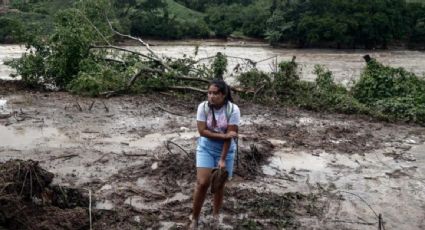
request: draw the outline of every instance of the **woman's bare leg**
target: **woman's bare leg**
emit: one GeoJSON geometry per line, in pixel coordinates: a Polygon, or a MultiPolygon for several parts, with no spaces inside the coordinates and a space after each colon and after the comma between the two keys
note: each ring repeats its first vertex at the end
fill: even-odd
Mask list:
{"type": "Polygon", "coordinates": [[[214,218],[218,218],[219,217],[219,213],[223,203],[224,194],[224,190],[225,184],[217,191],[216,190],[214,194],[213,209],[213,214],[214,218]]]}
{"type": "Polygon", "coordinates": [[[198,222],[201,209],[203,205],[210,182],[210,177],[212,170],[213,169],[203,168],[197,168],[197,179],[194,193],[193,198],[193,205],[192,222],[192,226],[194,227],[196,226],[198,222]]]}

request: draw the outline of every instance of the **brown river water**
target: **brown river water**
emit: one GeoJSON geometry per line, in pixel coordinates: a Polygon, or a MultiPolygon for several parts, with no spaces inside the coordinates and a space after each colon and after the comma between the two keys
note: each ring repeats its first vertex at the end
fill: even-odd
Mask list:
{"type": "MultiPolygon", "coordinates": [[[[38,160],[41,166],[55,174],[54,183],[63,185],[92,190],[96,201],[94,209],[119,211],[129,207],[136,211],[126,214],[127,225],[109,229],[135,229],[146,220],[142,214],[149,212],[162,213],[170,209],[174,216],[158,215],[159,229],[173,229],[185,226],[190,212],[194,175],[185,172],[185,165],[192,168],[193,159],[185,159],[186,153],[176,148],[170,151],[165,143],[171,140],[193,155],[196,147],[195,103],[181,101],[171,95],[143,95],[114,97],[109,99],[97,98],[84,98],[61,92],[44,93],[19,91],[15,92],[2,91],[0,86],[0,114],[14,114],[8,118],[0,119],[0,163],[11,159],[38,160]],[[172,167],[162,158],[170,156],[179,167],[172,167]],[[165,108],[180,115],[165,112],[158,108],[165,108]],[[156,199],[150,198],[149,194],[156,194],[156,199]],[[170,176],[173,180],[161,180],[170,176]]],[[[252,214],[266,227],[269,219],[263,216],[250,213],[252,205],[242,206],[245,211],[235,214],[228,208],[244,202],[236,196],[243,192],[250,192],[246,199],[259,200],[264,194],[281,195],[291,192],[316,195],[317,201],[310,205],[317,213],[303,213],[301,208],[295,206],[296,219],[300,225],[299,229],[378,229],[378,214],[382,214],[386,229],[425,229],[425,127],[403,124],[390,124],[347,115],[315,113],[288,108],[264,107],[260,105],[240,104],[242,114],[239,146],[242,160],[253,144],[269,143],[273,146],[266,160],[259,166],[262,174],[252,179],[236,178],[229,183],[229,191],[240,191],[232,195],[227,196],[222,216],[226,225],[223,229],[238,229],[235,222],[252,214]],[[254,197],[252,191],[258,191],[260,195],[254,197]]],[[[358,78],[365,64],[361,56],[368,54],[385,64],[406,69],[422,76],[425,72],[425,52],[401,50],[391,51],[288,49],[272,49],[262,44],[248,45],[244,47],[221,43],[200,45],[197,58],[208,57],[220,51],[230,56],[249,58],[257,61],[277,56],[278,61],[289,60],[295,55],[301,67],[302,79],[314,80],[313,68],[315,64],[323,64],[333,72],[336,80],[346,85],[358,78]]],[[[173,57],[194,56],[195,45],[160,44],[152,47],[156,52],[173,57]]],[[[2,64],[3,60],[20,56],[25,50],[24,46],[3,44],[0,48],[0,78],[6,79],[13,70],[2,64]]],[[[273,62],[258,63],[258,68],[265,71],[272,71],[273,62]]],[[[206,219],[211,208],[206,201],[202,217],[206,219]]],[[[229,69],[237,64],[237,59],[231,59],[229,69]]],[[[235,170],[242,172],[243,167],[235,170]]],[[[133,46],[137,50],[146,51],[133,46]]]]}
{"type": "MultiPolygon", "coordinates": [[[[402,67],[420,76],[424,76],[425,72],[425,52],[421,51],[401,50],[347,50],[325,49],[281,49],[271,48],[265,44],[261,43],[226,43],[202,42],[198,42],[182,43],[183,42],[171,43],[161,42],[151,47],[158,54],[174,58],[182,58],[184,55],[198,59],[215,55],[217,52],[221,52],[231,57],[228,61],[228,77],[234,75],[232,71],[236,65],[244,66],[244,61],[232,57],[248,58],[254,61],[258,62],[257,68],[263,71],[270,72],[274,70],[276,62],[291,60],[292,56],[296,56],[296,60],[299,64],[301,78],[307,80],[314,80],[316,76],[313,72],[314,66],[318,64],[326,67],[333,72],[335,80],[343,85],[350,86],[360,75],[365,63],[362,57],[367,53],[382,63],[388,65],[395,67],[402,67]],[[195,56],[196,45],[199,47],[197,55],[195,56]]],[[[13,58],[20,57],[25,51],[25,46],[15,45],[0,45],[0,79],[10,79],[9,75],[14,71],[9,67],[4,65],[4,61],[13,58]]],[[[146,49],[140,46],[125,46],[123,47],[147,53],[146,49]]],[[[234,78],[228,78],[229,83],[234,83],[234,78]]]]}

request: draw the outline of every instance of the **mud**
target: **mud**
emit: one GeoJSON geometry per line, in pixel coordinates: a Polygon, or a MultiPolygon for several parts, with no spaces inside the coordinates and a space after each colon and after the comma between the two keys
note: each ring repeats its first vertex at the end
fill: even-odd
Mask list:
{"type": "Polygon", "coordinates": [[[89,227],[88,218],[88,211],[79,205],[83,202],[87,208],[88,200],[75,190],[72,192],[66,188],[57,187],[49,187],[54,175],[39,167],[38,162],[30,161],[13,160],[0,164],[0,203],[1,207],[0,212],[0,226],[10,229],[82,229],[89,227]]]}
{"type": "MultiPolygon", "coordinates": [[[[17,86],[0,87],[0,114],[8,115],[0,119],[0,163],[12,160],[34,160],[44,170],[42,174],[50,175],[45,182],[52,194],[63,194],[44,204],[42,197],[37,199],[42,208],[26,208],[26,214],[32,224],[19,228],[42,229],[44,223],[57,229],[86,229],[89,223],[88,210],[88,190],[92,190],[92,220],[94,229],[184,229],[190,220],[192,194],[195,181],[195,166],[194,157],[197,137],[195,117],[196,107],[202,98],[184,96],[172,93],[136,96],[122,96],[109,99],[80,97],[61,92],[41,92],[23,91],[17,86]],[[50,219],[58,219],[66,215],[70,222],[50,223],[50,219]],[[46,215],[53,208],[56,214],[46,215]]],[[[232,180],[228,183],[221,220],[222,229],[377,229],[377,214],[382,214],[387,229],[423,229],[425,208],[425,128],[407,124],[394,124],[379,122],[363,117],[309,112],[291,108],[268,107],[237,101],[242,111],[242,119],[238,149],[239,157],[232,180]]],[[[204,227],[209,229],[212,209],[209,194],[200,219],[204,227]]],[[[39,197],[43,192],[34,181],[30,197],[39,197]]],[[[28,182],[23,183],[22,178],[9,188],[28,188],[28,182]]],[[[2,208],[21,205],[2,202],[2,208]]],[[[14,230],[16,225],[9,223],[1,225],[14,230]]]]}

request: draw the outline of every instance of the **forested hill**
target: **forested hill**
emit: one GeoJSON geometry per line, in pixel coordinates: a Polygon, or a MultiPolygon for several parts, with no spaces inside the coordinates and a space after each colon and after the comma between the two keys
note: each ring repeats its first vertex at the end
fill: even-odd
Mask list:
{"type": "MultiPolygon", "coordinates": [[[[138,36],[162,39],[204,38],[224,38],[231,37],[264,39],[273,45],[283,43],[301,47],[373,48],[385,48],[392,45],[407,45],[412,48],[425,46],[425,0],[375,0],[371,1],[355,0],[108,0],[86,0],[96,5],[106,5],[113,16],[113,20],[119,24],[121,32],[138,36]]],[[[28,33],[40,33],[49,34],[52,30],[55,13],[61,10],[74,7],[76,0],[11,0],[0,2],[0,35],[0,43],[24,42],[28,33]]]]}

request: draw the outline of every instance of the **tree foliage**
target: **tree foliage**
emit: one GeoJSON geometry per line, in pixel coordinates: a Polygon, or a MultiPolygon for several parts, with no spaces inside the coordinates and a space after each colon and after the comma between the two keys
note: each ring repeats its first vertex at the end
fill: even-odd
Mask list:
{"type": "MultiPolygon", "coordinates": [[[[253,37],[266,39],[270,44],[289,43],[301,47],[374,48],[385,48],[393,44],[407,43],[411,48],[425,46],[425,5],[403,0],[376,0],[370,1],[350,0],[214,0],[114,0],[109,2],[111,12],[117,17],[115,25],[121,32],[138,36],[168,39],[195,38],[204,38],[214,35],[218,37],[225,38],[233,35],[253,37]]],[[[84,1],[60,0],[40,0],[34,1],[14,0],[12,6],[19,10],[24,30],[41,27],[44,33],[51,33],[49,19],[60,9],[65,9],[77,5],[88,4],[84,1]],[[34,21],[39,21],[38,26],[33,25],[34,21]],[[30,15],[32,20],[26,20],[30,15]]],[[[94,7],[94,13],[101,16],[100,11],[94,7]]],[[[1,17],[10,17],[10,13],[1,17]]]]}
{"type": "Polygon", "coordinates": [[[0,43],[5,43],[20,42],[24,40],[25,33],[23,25],[21,22],[15,19],[4,17],[6,18],[0,18],[0,43]]]}
{"type": "MultiPolygon", "coordinates": [[[[79,71],[80,62],[90,56],[89,47],[95,43],[105,43],[108,36],[100,36],[99,32],[106,35],[111,33],[106,25],[101,26],[99,17],[95,10],[102,10],[106,13],[106,9],[101,9],[107,5],[96,5],[103,1],[90,2],[86,1],[77,8],[72,8],[58,12],[55,18],[55,28],[53,33],[47,39],[42,36],[28,36],[27,45],[29,52],[23,55],[20,59],[12,61],[10,65],[15,68],[24,81],[30,85],[35,86],[40,86],[48,84],[61,88],[66,87],[68,83],[74,79],[79,71]],[[93,5],[87,6],[91,3],[96,3],[93,5]],[[97,25],[96,29],[93,25],[97,25]]],[[[108,4],[104,0],[103,4],[108,4]]]]}
{"type": "Polygon", "coordinates": [[[371,60],[367,65],[363,72],[360,80],[356,83],[352,89],[348,89],[334,82],[333,77],[331,72],[322,66],[315,66],[314,72],[318,78],[313,82],[300,80],[297,74],[297,63],[293,60],[279,63],[279,68],[276,73],[268,74],[254,69],[239,75],[238,80],[242,86],[253,90],[254,94],[244,94],[245,98],[257,101],[275,104],[277,103],[296,106],[307,109],[317,111],[327,111],[351,114],[366,114],[381,119],[393,121],[406,121],[425,125],[425,81],[417,76],[401,68],[394,68],[382,65],[375,60],[371,60]]]}

